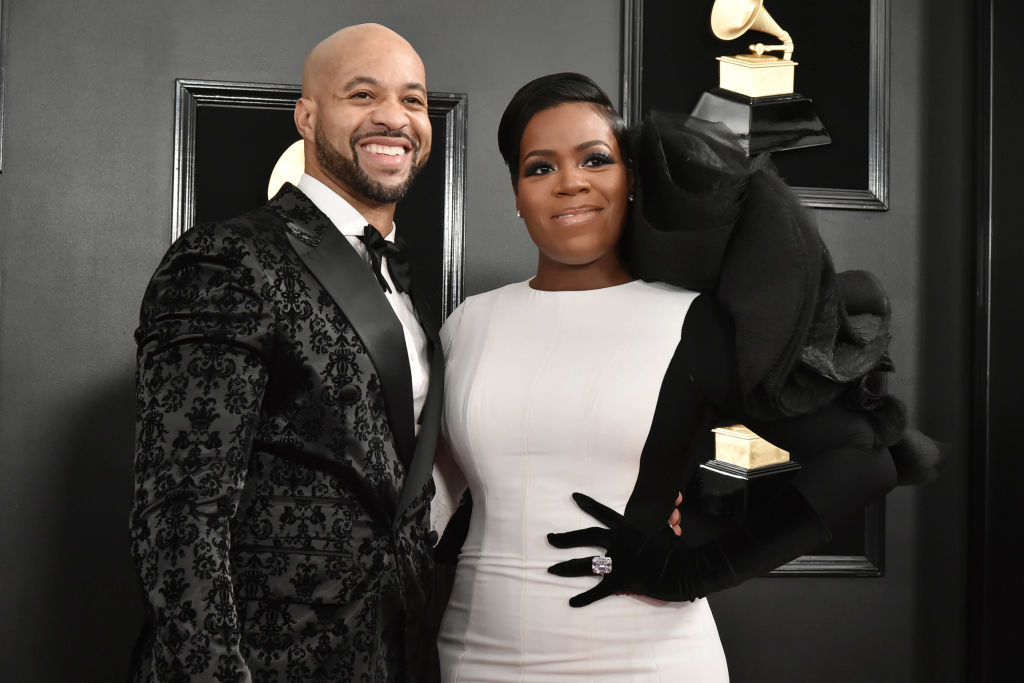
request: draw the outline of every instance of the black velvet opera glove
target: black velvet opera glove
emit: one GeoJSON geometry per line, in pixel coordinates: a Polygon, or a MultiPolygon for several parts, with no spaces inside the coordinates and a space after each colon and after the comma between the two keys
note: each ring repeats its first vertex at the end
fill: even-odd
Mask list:
{"type": "MultiPolygon", "coordinates": [[[[612,563],[611,569],[596,586],[571,598],[569,604],[574,607],[581,607],[615,593],[632,592],[667,601],[692,601],[767,572],[813,549],[830,538],[830,533],[816,513],[793,487],[787,485],[759,514],[751,516],[742,526],[715,540],[696,547],[689,547],[663,523],[652,529],[641,529],[617,512],[581,493],[574,493],[573,497],[579,507],[608,528],[596,527],[548,535],[549,543],[558,548],[604,546],[612,563]]],[[[568,560],[551,566],[547,571],[560,576],[585,576],[594,573],[593,556],[568,560]]]]}
{"type": "Polygon", "coordinates": [[[460,503],[453,514],[442,535],[434,547],[434,556],[435,562],[444,564],[453,565],[457,564],[458,558],[467,535],[470,523],[473,505],[472,498],[467,488],[461,499],[460,503]]]}

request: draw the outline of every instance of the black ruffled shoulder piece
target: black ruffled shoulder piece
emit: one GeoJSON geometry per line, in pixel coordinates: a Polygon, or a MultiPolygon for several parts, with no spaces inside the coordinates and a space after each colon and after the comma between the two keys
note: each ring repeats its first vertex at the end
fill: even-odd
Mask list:
{"type": "Polygon", "coordinates": [[[717,285],[724,253],[735,224],[742,215],[749,177],[759,162],[751,162],[733,140],[733,134],[722,126],[687,117],[675,117],[654,112],[638,129],[630,131],[629,142],[635,173],[635,200],[629,225],[623,239],[623,252],[628,262],[636,266],[644,279],[666,281],[692,290],[705,291],[717,285]]]}
{"type": "Polygon", "coordinates": [[[890,446],[902,483],[920,483],[933,477],[939,452],[930,438],[907,429],[904,405],[885,391],[885,378],[894,369],[888,355],[890,310],[887,296],[877,279],[867,271],[836,272],[813,219],[775,170],[766,154],[749,160],[726,127],[681,115],[654,112],[628,137],[635,174],[635,200],[623,244],[623,254],[635,276],[714,294],[735,324],[738,373],[746,410],[760,419],[776,419],[813,412],[838,398],[851,407],[865,412],[872,421],[880,445],[890,446]]]}

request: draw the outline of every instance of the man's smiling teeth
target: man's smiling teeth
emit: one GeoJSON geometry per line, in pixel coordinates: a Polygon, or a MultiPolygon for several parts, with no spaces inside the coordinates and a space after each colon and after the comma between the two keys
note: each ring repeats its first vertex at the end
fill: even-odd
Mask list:
{"type": "Polygon", "coordinates": [[[378,144],[367,144],[362,147],[368,152],[392,156],[396,156],[405,153],[405,148],[398,146],[386,146],[378,144]]]}

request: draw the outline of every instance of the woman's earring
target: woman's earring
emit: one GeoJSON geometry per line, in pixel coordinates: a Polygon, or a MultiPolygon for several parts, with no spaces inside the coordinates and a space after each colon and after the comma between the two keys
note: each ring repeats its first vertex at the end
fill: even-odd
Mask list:
{"type": "Polygon", "coordinates": [[[631,193],[630,192],[627,196],[628,203],[629,202],[633,202],[634,200],[634,195],[631,193]]]}
{"type": "Polygon", "coordinates": [[[521,213],[519,208],[517,206],[516,212],[516,216],[517,218],[521,217],[521,213]]]}

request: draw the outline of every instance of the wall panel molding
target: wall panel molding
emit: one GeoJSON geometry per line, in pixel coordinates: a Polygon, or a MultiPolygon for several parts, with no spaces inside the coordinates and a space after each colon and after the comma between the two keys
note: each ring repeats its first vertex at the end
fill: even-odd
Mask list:
{"type": "MultiPolygon", "coordinates": [[[[803,204],[813,208],[867,210],[887,210],[889,201],[889,163],[890,135],[889,112],[890,66],[889,0],[859,0],[870,3],[870,22],[869,33],[866,37],[869,49],[869,76],[867,138],[867,167],[866,188],[794,187],[803,204]]],[[[622,0],[623,29],[621,111],[628,125],[638,123],[646,109],[642,104],[644,39],[644,0],[622,0]]],[[[679,39],[677,31],[674,36],[679,39]]]]}
{"type": "MultiPolygon", "coordinates": [[[[301,91],[299,85],[179,79],[175,81],[175,107],[171,236],[175,240],[196,221],[196,130],[199,109],[205,107],[231,108],[244,110],[261,109],[292,111],[301,91]]],[[[445,319],[462,300],[463,290],[466,166],[466,142],[468,130],[468,96],[462,93],[429,92],[428,97],[428,111],[433,122],[442,121],[444,134],[442,145],[434,144],[434,156],[440,152],[443,178],[441,259],[442,263],[441,298],[441,320],[445,319]]]]}

